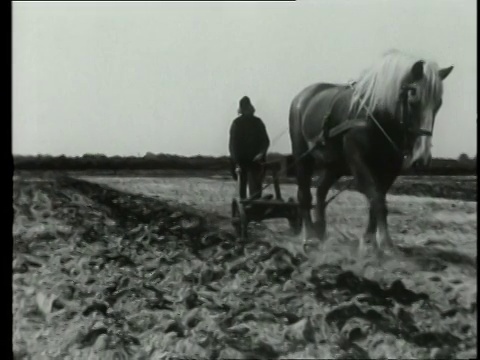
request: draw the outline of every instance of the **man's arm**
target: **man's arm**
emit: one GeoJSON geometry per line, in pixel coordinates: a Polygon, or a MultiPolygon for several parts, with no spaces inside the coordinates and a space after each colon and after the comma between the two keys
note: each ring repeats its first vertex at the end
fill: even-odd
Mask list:
{"type": "Polygon", "coordinates": [[[264,159],[270,145],[270,140],[265,125],[261,119],[258,119],[259,125],[259,129],[261,136],[261,151],[255,156],[254,160],[257,161],[264,159]]]}

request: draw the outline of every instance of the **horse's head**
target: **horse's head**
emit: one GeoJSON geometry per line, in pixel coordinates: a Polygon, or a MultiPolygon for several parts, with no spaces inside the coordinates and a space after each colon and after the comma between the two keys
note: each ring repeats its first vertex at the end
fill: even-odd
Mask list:
{"type": "Polygon", "coordinates": [[[403,149],[405,157],[404,166],[409,167],[413,165],[428,165],[431,158],[431,139],[436,115],[442,105],[443,81],[452,71],[453,66],[441,70],[435,62],[427,62],[395,50],[390,50],[378,62],[364,72],[355,84],[351,105],[351,109],[356,108],[358,112],[366,109],[369,114],[386,112],[403,123],[403,149]]]}
{"type": "Polygon", "coordinates": [[[248,96],[245,96],[240,100],[239,105],[238,113],[241,115],[252,115],[255,113],[255,109],[251,103],[251,102],[248,96]]]}
{"type": "Polygon", "coordinates": [[[405,77],[401,87],[399,103],[405,134],[405,145],[406,157],[403,165],[407,168],[413,165],[420,166],[429,166],[431,159],[432,135],[435,122],[435,118],[442,104],[442,94],[443,88],[442,81],[449,75],[453,68],[453,65],[447,68],[439,69],[435,63],[426,63],[420,60],[414,63],[410,71],[405,77]]]}

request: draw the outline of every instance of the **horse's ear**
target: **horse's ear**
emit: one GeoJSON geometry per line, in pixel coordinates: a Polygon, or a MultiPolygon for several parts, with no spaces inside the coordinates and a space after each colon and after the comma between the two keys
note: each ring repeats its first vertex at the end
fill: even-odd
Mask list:
{"type": "Polygon", "coordinates": [[[418,81],[423,78],[424,74],[424,68],[423,70],[424,65],[424,61],[420,60],[421,61],[418,61],[413,65],[411,70],[412,76],[414,82],[418,81]]]}
{"type": "Polygon", "coordinates": [[[449,66],[451,67],[444,68],[439,70],[439,75],[442,80],[443,80],[450,74],[453,69],[453,66],[449,66]]]}

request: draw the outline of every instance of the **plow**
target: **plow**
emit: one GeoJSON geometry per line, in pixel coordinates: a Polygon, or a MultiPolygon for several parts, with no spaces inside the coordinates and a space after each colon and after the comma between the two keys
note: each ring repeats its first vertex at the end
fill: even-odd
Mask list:
{"type": "Polygon", "coordinates": [[[243,173],[237,166],[237,196],[232,199],[231,207],[232,225],[238,235],[245,239],[248,235],[247,231],[249,222],[260,222],[264,220],[282,218],[287,219],[291,229],[297,235],[301,230],[301,218],[300,216],[298,202],[291,197],[285,200],[282,197],[279,178],[279,174],[281,169],[281,161],[266,163],[264,166],[266,174],[270,173],[272,180],[274,190],[274,194],[269,194],[259,199],[253,199],[252,196],[245,198],[240,198],[240,184],[242,180],[247,174],[243,173]]]}

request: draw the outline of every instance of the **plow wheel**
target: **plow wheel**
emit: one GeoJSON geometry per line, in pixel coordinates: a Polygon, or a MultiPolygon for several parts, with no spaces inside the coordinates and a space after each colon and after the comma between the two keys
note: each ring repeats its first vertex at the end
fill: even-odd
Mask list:
{"type": "Polygon", "coordinates": [[[231,222],[238,236],[239,236],[243,239],[246,238],[247,232],[248,220],[245,211],[244,206],[238,199],[233,199],[231,207],[232,209],[232,218],[231,222]]]}

